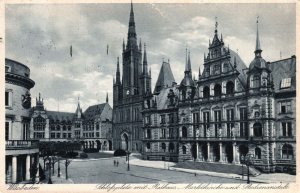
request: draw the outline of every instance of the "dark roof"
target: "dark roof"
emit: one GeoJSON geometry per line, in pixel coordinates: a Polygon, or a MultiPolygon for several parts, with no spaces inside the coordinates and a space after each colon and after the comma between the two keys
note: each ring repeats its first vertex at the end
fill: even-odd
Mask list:
{"type": "Polygon", "coordinates": [[[246,65],[237,53],[230,49],[230,56],[231,56],[230,60],[231,64],[235,65],[234,64],[234,60],[236,60],[236,68],[239,73],[240,73],[238,77],[244,86],[246,86],[247,80],[247,75],[246,73],[247,67],[246,65]]]}
{"type": "Polygon", "coordinates": [[[290,58],[289,58],[277,61],[271,62],[269,65],[270,70],[273,77],[274,86],[275,92],[281,92],[293,90],[296,90],[296,57],[292,57],[290,58]],[[291,86],[290,88],[280,89],[281,80],[285,78],[291,78],[291,86]]]}
{"type": "Polygon", "coordinates": [[[92,120],[96,118],[96,116],[97,116],[101,117],[101,120],[107,120],[107,119],[111,121],[112,117],[111,113],[107,113],[110,111],[107,111],[111,108],[108,103],[101,103],[103,104],[99,104],[91,106],[86,109],[84,113],[85,120],[92,120]],[[107,105],[107,109],[106,107],[107,105]]]}
{"type": "Polygon", "coordinates": [[[154,91],[154,93],[161,92],[159,91],[165,87],[171,87],[175,81],[172,71],[170,67],[170,64],[164,61],[161,67],[160,71],[156,84],[154,91]]]}
{"type": "Polygon", "coordinates": [[[161,89],[160,93],[156,96],[157,108],[159,110],[167,109],[168,108],[168,104],[169,100],[168,99],[168,95],[171,89],[173,90],[175,95],[178,96],[179,94],[178,90],[176,86],[172,86],[174,87],[165,88],[161,89]]]}
{"type": "Polygon", "coordinates": [[[51,119],[55,121],[57,120],[61,121],[65,120],[63,121],[72,121],[73,117],[74,117],[74,113],[65,112],[51,111],[47,111],[47,116],[48,114],[49,119],[51,119]]]}

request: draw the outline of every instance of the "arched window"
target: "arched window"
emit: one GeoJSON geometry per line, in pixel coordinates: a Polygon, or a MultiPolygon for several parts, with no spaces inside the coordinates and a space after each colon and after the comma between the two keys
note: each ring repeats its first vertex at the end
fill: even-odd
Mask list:
{"type": "Polygon", "coordinates": [[[182,146],[182,150],[183,154],[186,154],[186,146],[182,146]]]}
{"type": "Polygon", "coordinates": [[[228,81],[230,82],[227,82],[226,87],[226,94],[229,95],[233,95],[234,93],[234,83],[232,81],[228,81]]]}
{"type": "Polygon", "coordinates": [[[60,131],[60,125],[57,125],[56,128],[57,131],[60,131]]]}
{"type": "Polygon", "coordinates": [[[262,135],[262,127],[261,123],[256,123],[253,125],[254,135],[256,137],[261,137],[262,135]]]}
{"type": "Polygon", "coordinates": [[[187,138],[187,128],[186,127],[182,127],[182,136],[183,138],[187,138]]]}
{"type": "Polygon", "coordinates": [[[261,149],[257,147],[256,149],[255,147],[255,158],[257,159],[261,159],[261,149]]]}
{"type": "Polygon", "coordinates": [[[253,75],[251,81],[252,88],[258,88],[260,85],[260,76],[258,75],[253,75]]]}
{"type": "Polygon", "coordinates": [[[146,144],[148,150],[149,148],[150,150],[150,143],[149,142],[146,144]]]}
{"type": "Polygon", "coordinates": [[[65,132],[66,128],[66,125],[63,125],[63,129],[65,132]]]}
{"type": "Polygon", "coordinates": [[[293,154],[293,148],[292,146],[288,144],[284,144],[282,148],[282,159],[293,159],[294,155],[293,154]]]}
{"type": "Polygon", "coordinates": [[[174,143],[170,143],[169,146],[169,150],[170,152],[174,152],[174,143]]]}
{"type": "Polygon", "coordinates": [[[210,96],[210,90],[208,86],[206,86],[205,88],[204,86],[203,93],[203,98],[209,98],[210,96]]]}
{"type": "Polygon", "coordinates": [[[220,84],[216,84],[214,87],[214,96],[219,97],[221,97],[221,85],[220,84]]]}
{"type": "Polygon", "coordinates": [[[34,130],[42,131],[46,129],[45,128],[46,123],[44,118],[40,116],[39,116],[35,118],[34,117],[33,123],[34,121],[34,130]]]}
{"type": "Polygon", "coordinates": [[[162,149],[164,153],[166,149],[166,144],[164,143],[162,143],[162,149]]]}

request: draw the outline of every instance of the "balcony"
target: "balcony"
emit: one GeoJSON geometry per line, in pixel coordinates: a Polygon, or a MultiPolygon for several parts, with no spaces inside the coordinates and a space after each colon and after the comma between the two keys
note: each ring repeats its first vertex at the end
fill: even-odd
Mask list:
{"type": "Polygon", "coordinates": [[[20,149],[34,149],[38,148],[38,145],[39,141],[37,140],[9,140],[5,141],[5,146],[7,150],[20,149]]]}

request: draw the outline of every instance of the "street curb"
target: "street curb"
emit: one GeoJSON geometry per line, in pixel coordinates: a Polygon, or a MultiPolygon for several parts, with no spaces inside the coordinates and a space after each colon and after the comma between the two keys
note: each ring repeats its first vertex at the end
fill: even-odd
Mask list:
{"type": "Polygon", "coordinates": [[[80,159],[70,159],[75,162],[80,162],[91,161],[104,160],[114,158],[121,158],[125,156],[116,156],[118,157],[114,157],[102,158],[94,158],[80,159]]]}

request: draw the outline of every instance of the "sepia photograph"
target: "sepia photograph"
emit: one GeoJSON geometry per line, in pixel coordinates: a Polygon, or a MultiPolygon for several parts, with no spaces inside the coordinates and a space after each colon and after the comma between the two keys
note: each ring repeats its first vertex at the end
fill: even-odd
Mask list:
{"type": "Polygon", "coordinates": [[[223,186],[243,188],[275,184],[280,184],[276,189],[285,189],[296,180],[296,3],[193,3],[144,2],[127,1],[115,3],[19,3],[5,4],[5,36],[0,37],[5,49],[5,109],[5,145],[3,165],[6,190],[24,190],[50,184],[65,184],[73,186],[77,184],[92,184],[93,188],[106,191],[127,189],[180,189],[176,184],[186,184],[183,189],[204,189],[210,186],[215,188],[223,186]]]}

